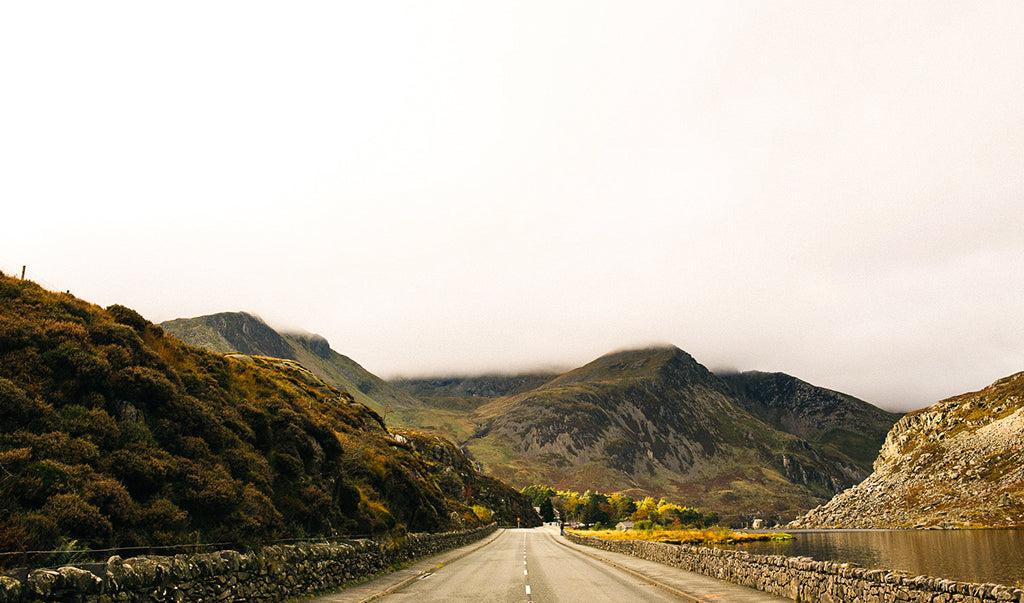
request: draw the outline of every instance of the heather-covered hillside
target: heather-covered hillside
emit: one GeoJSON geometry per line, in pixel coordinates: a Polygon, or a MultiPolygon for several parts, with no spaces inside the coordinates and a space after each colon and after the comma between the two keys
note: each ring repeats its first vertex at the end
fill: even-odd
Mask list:
{"type": "Polygon", "coordinates": [[[91,547],[207,542],[251,543],[302,536],[371,534],[445,530],[481,522],[471,506],[487,507],[504,521],[530,517],[529,501],[505,485],[476,473],[454,446],[439,439],[410,432],[388,433],[379,415],[318,378],[295,361],[240,355],[220,355],[185,345],[133,311],[117,305],[104,309],[63,293],[48,292],[34,283],[0,275],[0,510],[0,551],[50,549],[73,541],[91,547]]]}

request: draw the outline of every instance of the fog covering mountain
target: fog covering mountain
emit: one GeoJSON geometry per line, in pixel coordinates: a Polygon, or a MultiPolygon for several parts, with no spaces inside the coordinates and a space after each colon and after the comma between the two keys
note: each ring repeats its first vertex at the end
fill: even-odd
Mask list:
{"type": "Polygon", "coordinates": [[[715,375],[679,348],[667,347],[613,353],[564,374],[548,373],[435,377],[382,382],[327,346],[320,336],[279,334],[251,314],[229,313],[165,322],[161,326],[186,341],[213,349],[300,358],[308,369],[331,383],[352,384],[372,407],[384,408],[374,397],[384,396],[393,412],[386,415],[386,422],[446,437],[459,445],[484,471],[520,488],[540,482],[557,488],[663,496],[718,512],[725,519],[737,522],[754,517],[786,522],[865,478],[887,432],[899,417],[853,397],[818,387],[781,373],[747,373],[715,375]]]}
{"type": "Polygon", "coordinates": [[[208,543],[254,544],[285,538],[439,531],[482,523],[472,506],[487,507],[508,523],[518,516],[531,521],[530,502],[506,485],[478,473],[454,445],[437,437],[407,430],[387,431],[379,414],[320,379],[294,360],[240,354],[222,355],[184,344],[127,307],[115,305],[105,309],[63,293],[48,292],[34,283],[0,275],[0,550],[13,551],[208,543]]]}
{"type": "Polygon", "coordinates": [[[1024,527],[1024,371],[999,380],[979,391],[952,397],[905,416],[890,431],[867,479],[793,522],[793,527],[819,528],[923,528],[1024,527]]]}

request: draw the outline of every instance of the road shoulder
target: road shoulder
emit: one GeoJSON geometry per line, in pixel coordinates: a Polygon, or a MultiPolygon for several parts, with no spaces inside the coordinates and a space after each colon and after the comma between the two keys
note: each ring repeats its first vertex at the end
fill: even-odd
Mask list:
{"type": "Polygon", "coordinates": [[[557,529],[548,529],[549,535],[558,543],[576,551],[641,575],[681,593],[685,593],[691,600],[739,603],[774,603],[791,602],[790,599],[778,597],[755,589],[718,580],[702,574],[691,572],[660,563],[643,559],[629,555],[575,544],[558,535],[557,529]]]}
{"type": "Polygon", "coordinates": [[[309,603],[363,603],[377,599],[401,588],[411,582],[418,579],[491,543],[503,533],[506,529],[500,528],[491,534],[479,541],[427,558],[420,560],[405,568],[384,574],[336,592],[302,600],[309,603]]]}

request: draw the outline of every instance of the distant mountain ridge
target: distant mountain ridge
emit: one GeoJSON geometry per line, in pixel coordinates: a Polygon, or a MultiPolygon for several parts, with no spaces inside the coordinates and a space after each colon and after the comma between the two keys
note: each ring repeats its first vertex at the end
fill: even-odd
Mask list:
{"type": "Polygon", "coordinates": [[[433,408],[452,408],[473,409],[495,398],[519,393],[539,387],[558,376],[554,373],[529,373],[510,375],[493,375],[438,377],[414,379],[392,379],[390,383],[433,408]]]}
{"type": "Polygon", "coordinates": [[[801,528],[921,528],[1024,527],[1024,371],[998,381],[979,391],[953,397],[903,417],[889,432],[867,479],[797,519],[790,525],[801,528]]]}
{"type": "Polygon", "coordinates": [[[336,352],[320,336],[277,334],[256,317],[241,312],[165,322],[163,328],[188,342],[295,359],[314,373],[377,409],[382,398],[394,412],[387,415],[388,423],[431,433],[455,441],[485,472],[520,488],[537,482],[574,490],[624,491],[636,496],[666,496],[713,510],[734,521],[757,517],[786,522],[865,478],[889,428],[900,418],[853,397],[811,385],[784,373],[744,373],[718,376],[675,346],[611,353],[565,373],[405,379],[385,384],[336,352]]]}
{"type": "MultiPolygon", "coordinates": [[[[667,347],[612,353],[553,378],[538,379],[536,387],[480,401],[463,413],[436,407],[428,425],[426,409],[404,414],[415,419],[418,429],[448,429],[486,471],[516,486],[543,482],[560,488],[626,491],[634,495],[669,496],[713,509],[729,520],[747,517],[790,518],[864,478],[885,434],[898,417],[847,395],[812,386],[787,375],[746,374],[718,377],[678,347],[667,347]]],[[[426,392],[430,380],[419,380],[416,392],[429,408],[435,399],[426,392]]],[[[459,391],[460,384],[438,379],[442,391],[459,391]]],[[[476,384],[466,381],[467,390],[476,384]]]]}
{"type": "Polygon", "coordinates": [[[219,353],[237,353],[295,360],[328,383],[351,394],[356,400],[383,414],[388,410],[423,406],[420,401],[369,372],[351,359],[334,351],[326,339],[317,334],[278,332],[255,315],[243,312],[225,312],[201,317],[176,319],[161,323],[162,329],[188,344],[219,353]]]}

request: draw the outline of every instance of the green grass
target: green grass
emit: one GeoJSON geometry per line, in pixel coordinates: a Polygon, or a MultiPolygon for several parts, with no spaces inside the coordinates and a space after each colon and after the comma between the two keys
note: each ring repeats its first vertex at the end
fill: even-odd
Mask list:
{"type": "Polygon", "coordinates": [[[456,442],[464,442],[472,437],[476,429],[472,417],[463,412],[425,408],[423,409],[397,409],[386,417],[388,424],[413,429],[425,431],[441,436],[456,442]]]}

